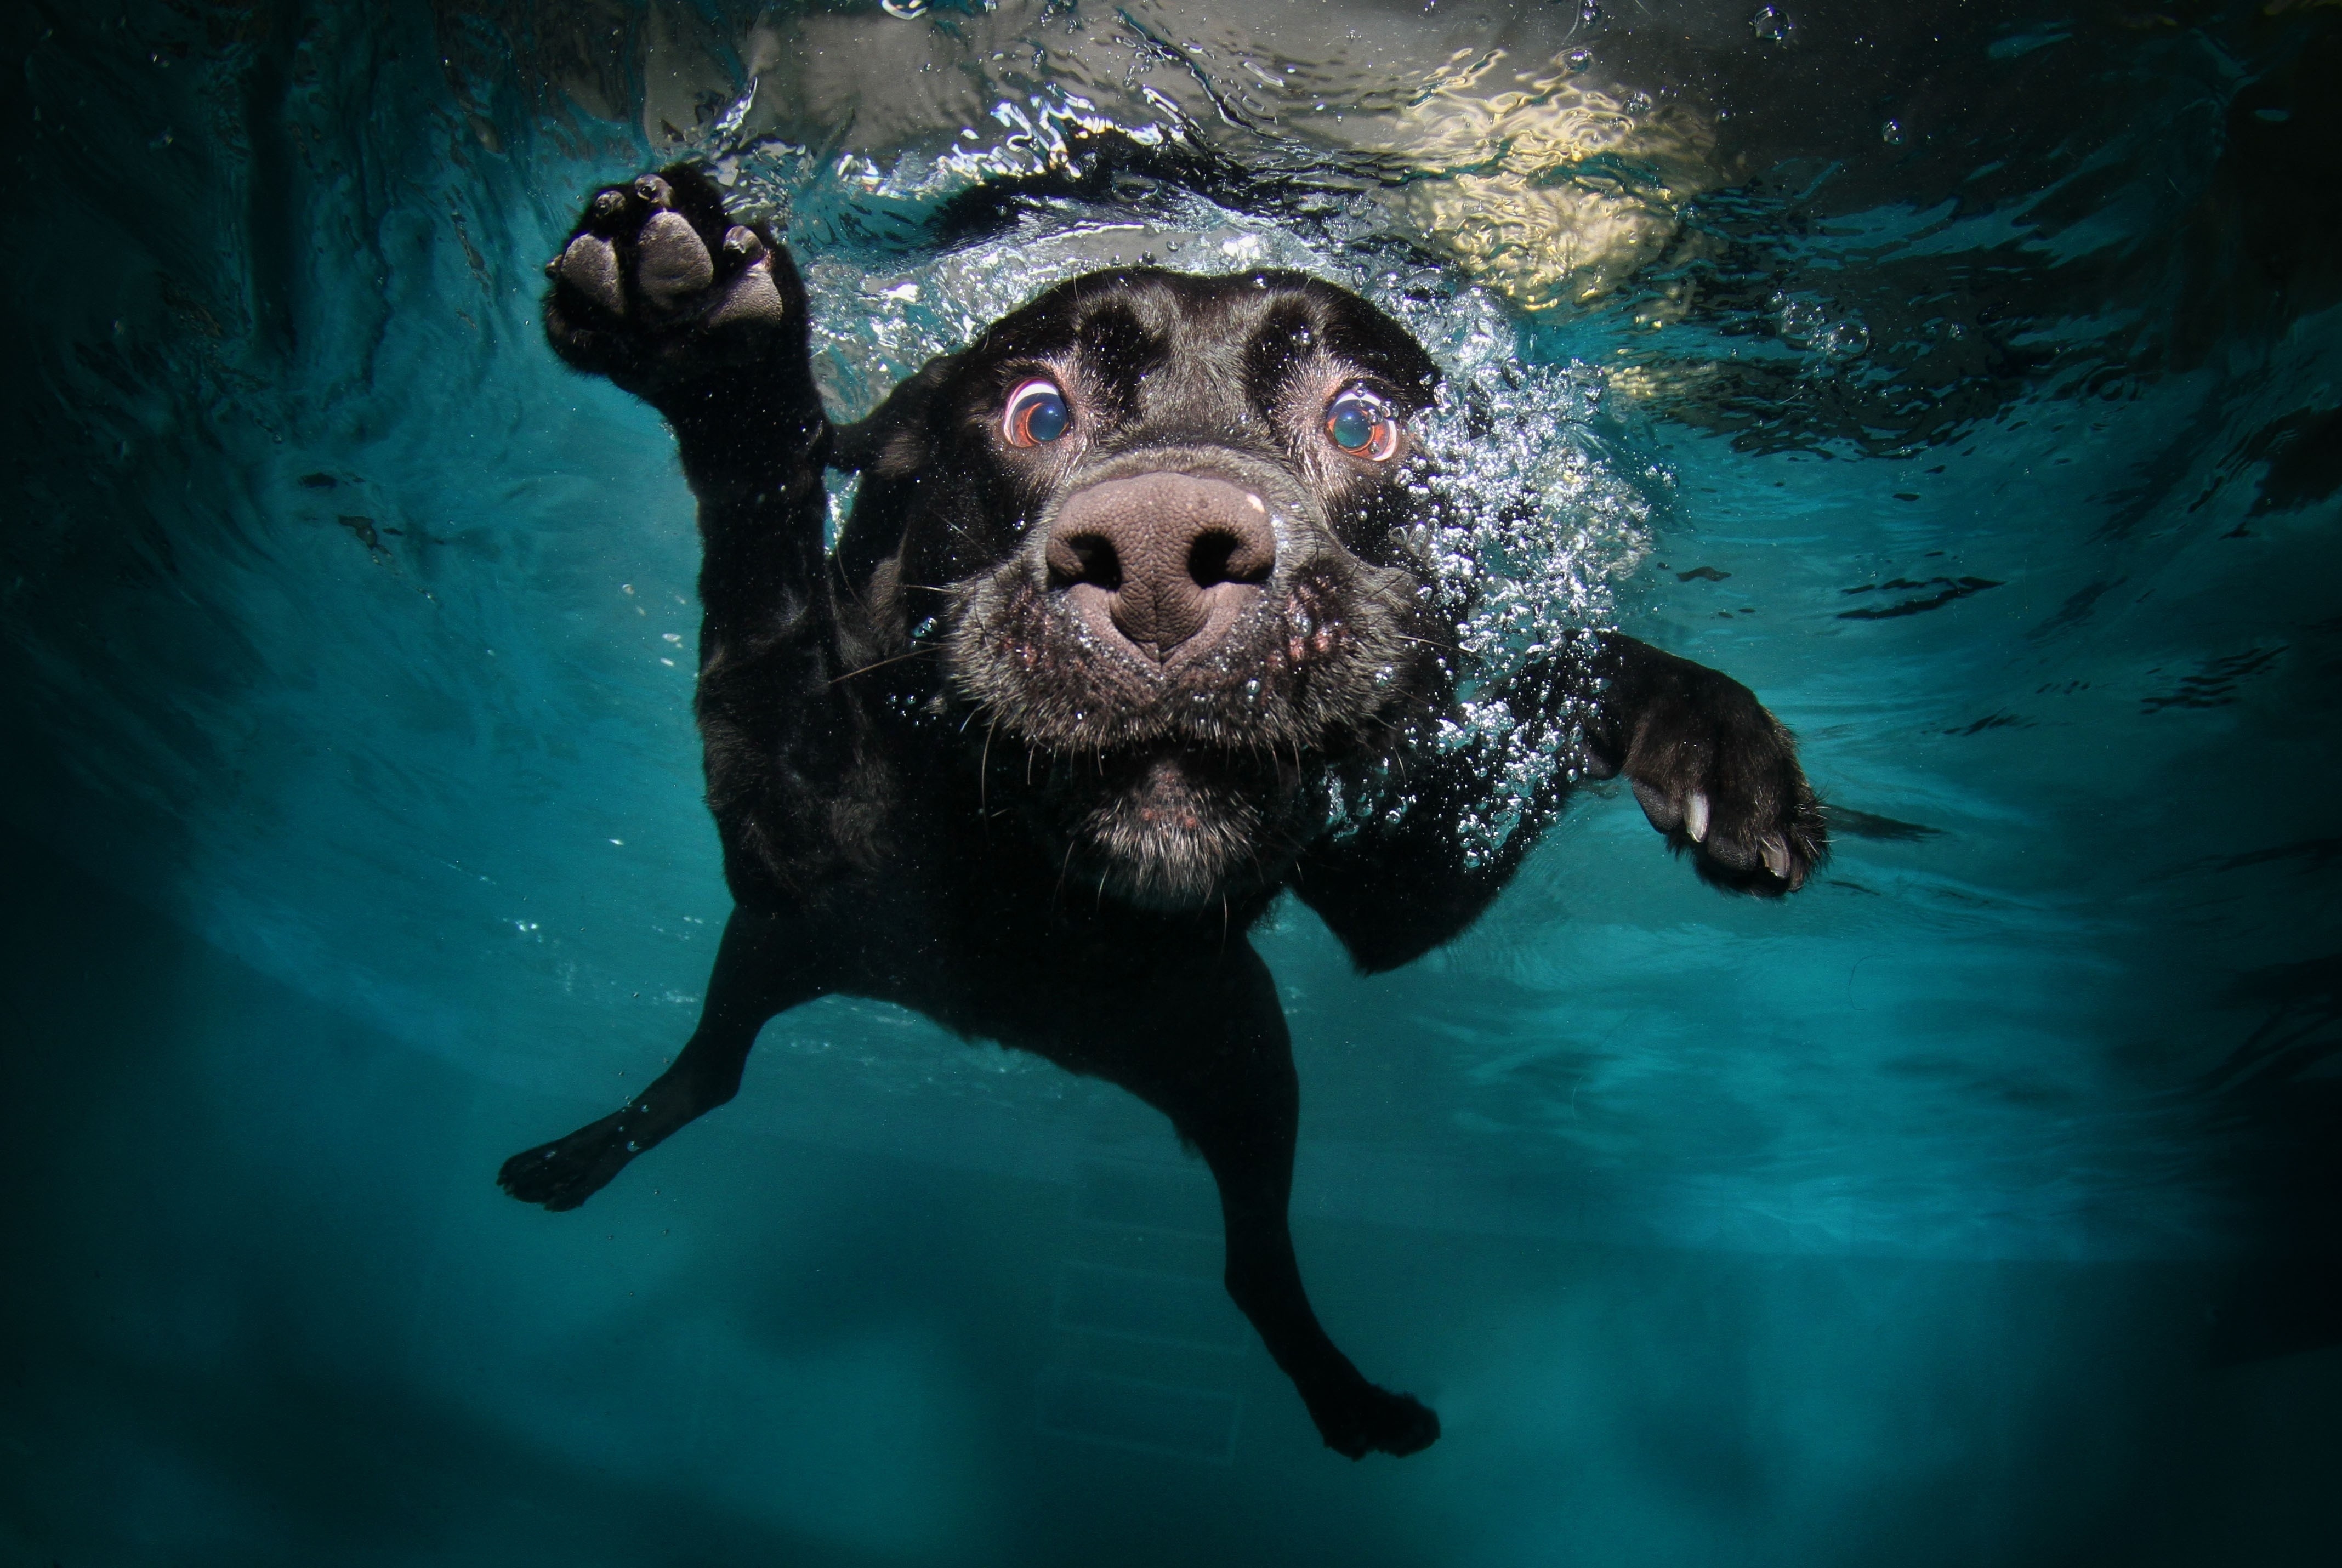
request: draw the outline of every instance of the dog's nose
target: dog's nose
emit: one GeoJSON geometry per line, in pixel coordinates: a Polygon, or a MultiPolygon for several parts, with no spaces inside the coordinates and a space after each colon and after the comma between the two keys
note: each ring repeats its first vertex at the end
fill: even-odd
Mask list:
{"type": "Polygon", "coordinates": [[[1217,643],[1267,580],[1275,562],[1276,537],[1264,498],[1225,480],[1177,473],[1156,473],[1090,484],[1067,500],[1052,526],[1046,554],[1054,587],[1069,594],[1095,631],[1113,633],[1152,663],[1166,664],[1177,653],[1200,654],[1217,643]]]}

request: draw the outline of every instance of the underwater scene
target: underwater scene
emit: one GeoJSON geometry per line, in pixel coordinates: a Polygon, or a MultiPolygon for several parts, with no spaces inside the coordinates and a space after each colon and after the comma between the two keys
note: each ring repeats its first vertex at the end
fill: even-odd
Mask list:
{"type": "MultiPolygon", "coordinates": [[[[2342,6],[2334,1],[1086,0],[18,0],[5,10],[6,514],[0,528],[0,1568],[171,1564],[1445,1565],[2279,1565],[2342,1560],[2342,6]],[[651,238],[595,239],[622,197],[671,225],[698,192],[721,209],[683,273],[771,268],[837,439],[792,503],[844,561],[903,485],[979,509],[958,471],[884,455],[898,384],[996,353],[995,322],[1086,274],[1324,279],[1436,367],[1414,393],[1336,375],[1312,475],[1401,451],[1442,715],[1407,731],[1419,764],[1301,790],[1307,832],[1361,843],[1448,789],[1436,854],[1496,896],[1386,963],[1306,873],[1166,914],[1012,814],[985,832],[1038,845],[1050,919],[1246,938],[1299,1081],[1289,1236],[1336,1360],[1437,1416],[1354,1461],[1239,1273],[1221,1148],[1118,1078],[919,997],[926,954],[886,988],[825,981],[751,1010],[736,1097],[618,1152],[573,1213],[505,1162],[648,1098],[705,1017],[743,865],[693,708],[726,579],[703,566],[691,414],[571,367],[546,335],[565,298],[656,316],[651,238]],[[1828,844],[1732,828],[1729,800],[1655,787],[1604,738],[1625,674],[1529,711],[1550,661],[1598,642],[1725,671],[1791,732],[1828,844]]],[[[953,587],[868,686],[1016,802],[1052,755],[935,671],[979,596],[953,587]]],[[[1150,1030],[1152,997],[1008,931],[992,984],[1038,1008],[1091,984],[1150,1030]]],[[[1072,374],[1015,387],[1004,451],[1092,417],[1072,374]]],[[[1331,754],[1266,730],[1239,739],[1284,788],[1331,754]]],[[[820,904],[807,944],[899,922],[876,898],[820,904]]],[[[993,861],[936,852],[920,873],[991,895],[993,861]]],[[[1371,917],[1439,922],[1436,894],[1397,891],[1371,917]]],[[[1195,593],[1257,592],[1237,561],[1195,593]]]]}

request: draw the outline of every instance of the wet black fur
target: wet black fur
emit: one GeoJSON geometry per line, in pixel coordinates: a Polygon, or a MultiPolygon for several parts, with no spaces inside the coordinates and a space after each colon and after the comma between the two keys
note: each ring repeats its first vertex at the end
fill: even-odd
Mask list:
{"type": "MultiPolygon", "coordinates": [[[[777,1013],[829,992],[879,998],[1120,1084],[1161,1109],[1213,1170],[1224,1201],[1228,1286],[1337,1451],[1412,1453],[1438,1434],[1428,1408],[1366,1382],[1325,1334],[1306,1299],[1286,1224],[1298,1094],[1276,985],[1246,934],[1287,890],[1320,914],[1366,972],[1399,965],[1463,932],[1511,876],[1566,786],[1547,784],[1500,853],[1475,862],[1457,825],[1486,803],[1491,759],[1473,748],[1440,753],[1428,738],[1456,704],[1456,631],[1417,561],[1429,498],[1417,453],[1376,466],[1332,447],[1321,424],[1332,391],[1363,383],[1404,414],[1428,404],[1437,371],[1404,328],[1343,289],[1295,274],[1201,278],[1142,268],[1096,274],[1056,287],[910,380],[861,425],[833,429],[809,376],[804,295],[787,256],[760,233],[785,312],[774,322],[718,329],[686,303],[661,311],[633,291],[615,315],[557,275],[545,312],[549,339],[569,362],[648,397],[671,422],[701,510],[703,623],[697,702],[709,793],[735,902],[698,1030],[666,1074],[615,1115],[507,1162],[500,1180],[516,1196],[559,1210],[579,1204],[639,1153],[733,1094],[758,1027],[777,1013]],[[1224,643],[1165,677],[1096,644],[1063,611],[1040,550],[1051,517],[1085,484],[1168,469],[1229,479],[1265,497],[1286,521],[1271,580],[1224,643]],[[1001,404],[1017,381],[1045,371],[1064,385],[1076,417],[1066,440],[1019,451],[999,436],[1001,404]],[[859,497],[834,554],[823,550],[826,465],[859,468],[859,497]],[[1355,813],[1336,831],[1333,802],[1407,799],[1405,814],[1355,813]]],[[[1656,824],[1714,880],[1764,894],[1795,886],[1824,853],[1823,825],[1785,730],[1728,678],[1620,637],[1592,634],[1517,677],[1506,695],[1536,725],[1586,711],[1596,770],[1625,771],[1656,824]],[[1709,803],[1706,842],[1692,845],[1685,807],[1696,790],[1709,803]],[[1766,869],[1766,834],[1787,857],[1766,869]]],[[[666,171],[672,202],[716,254],[727,225],[715,188],[681,167],[666,171]]],[[[580,224],[615,245],[624,267],[652,197],[633,195],[580,224]]],[[[721,254],[718,285],[744,264],[721,254]]]]}

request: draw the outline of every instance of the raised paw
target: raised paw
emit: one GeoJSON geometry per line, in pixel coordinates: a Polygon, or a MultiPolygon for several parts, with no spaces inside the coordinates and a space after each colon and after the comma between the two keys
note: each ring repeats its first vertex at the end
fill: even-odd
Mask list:
{"type": "Polygon", "coordinates": [[[1711,669],[1671,660],[1677,667],[1637,714],[1620,766],[1650,823],[1678,849],[1691,851],[1703,881],[1739,891],[1773,896],[1799,888],[1827,854],[1827,835],[1820,806],[1797,760],[1794,738],[1746,688],[1711,669]]]}
{"type": "Polygon", "coordinates": [[[650,400],[714,375],[754,364],[788,345],[787,333],[803,334],[804,294],[787,254],[760,226],[731,223],[717,186],[688,165],[678,165],[596,194],[562,253],[545,265],[550,286],[543,312],[548,340],[565,360],[650,400]]]}
{"type": "Polygon", "coordinates": [[[1393,1393],[1362,1381],[1342,1393],[1310,1401],[1310,1411],[1326,1446],[1356,1461],[1372,1451],[1404,1456],[1428,1447],[1441,1433],[1436,1413],[1410,1395],[1393,1393]]]}
{"type": "Polygon", "coordinates": [[[626,1128],[626,1111],[606,1117],[557,1140],[510,1157],[499,1170],[498,1184],[514,1198],[557,1212],[576,1208],[615,1177],[641,1151],[626,1128]]]}

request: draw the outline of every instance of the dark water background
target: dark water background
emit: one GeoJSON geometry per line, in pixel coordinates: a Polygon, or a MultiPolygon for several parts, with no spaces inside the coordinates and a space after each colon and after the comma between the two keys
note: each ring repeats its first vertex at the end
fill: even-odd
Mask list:
{"type": "Polygon", "coordinates": [[[868,6],[31,3],[0,15],[7,507],[0,532],[0,1563],[2327,1563],[2342,1553],[2342,1077],[2334,779],[2342,676],[2342,6],[1385,4],[868,6]],[[1584,798],[1488,920],[1446,954],[1365,982],[1297,908],[1259,938],[1284,985],[1306,1091],[1295,1228],[1321,1314],[1367,1371],[1439,1406],[1446,1437],[1407,1462],[1335,1460],[1225,1300],[1206,1177],[1135,1102],[885,1008],[831,999],[769,1026],[742,1095],[571,1216],[520,1207],[490,1183],[502,1156],[609,1108],[686,1034],[726,906],[690,725],[691,505],[655,416],[557,368],[534,325],[540,268],[592,185],[688,154],[784,218],[814,285],[823,378],[845,410],[1042,284],[1104,258],[1314,265],[1403,314],[1440,355],[1487,472],[1536,484],[1546,510],[1501,540],[1521,614],[1598,617],[1746,679],[1795,727],[1839,822],[1834,864],[1785,906],[1725,900],[1670,863],[1625,796],[1584,798]]]}

